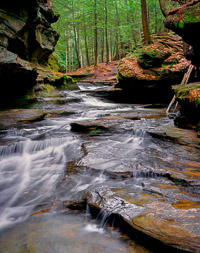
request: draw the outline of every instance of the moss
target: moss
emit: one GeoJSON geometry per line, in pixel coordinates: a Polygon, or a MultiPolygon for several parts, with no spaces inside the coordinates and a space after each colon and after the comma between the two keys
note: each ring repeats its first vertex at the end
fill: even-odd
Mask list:
{"type": "Polygon", "coordinates": [[[164,60],[172,54],[168,51],[167,52],[165,51],[162,52],[157,50],[148,50],[144,49],[139,53],[141,54],[137,56],[139,65],[145,69],[147,69],[151,67],[156,67],[161,66],[164,60]]]}
{"type": "Polygon", "coordinates": [[[185,23],[189,24],[192,23],[196,23],[200,22],[200,3],[198,3],[193,6],[188,6],[185,11],[184,18],[185,23]]]}
{"type": "Polygon", "coordinates": [[[89,133],[91,134],[95,134],[104,133],[106,131],[102,129],[93,129],[95,130],[90,130],[89,133]]]}
{"type": "Polygon", "coordinates": [[[187,100],[191,102],[191,103],[195,103],[196,106],[199,106],[200,104],[200,96],[199,98],[200,90],[200,84],[192,84],[194,85],[190,85],[184,86],[184,87],[180,85],[176,86],[173,87],[174,90],[177,98],[181,100],[187,100]]]}
{"type": "Polygon", "coordinates": [[[122,72],[119,72],[118,74],[118,78],[122,78],[120,77],[124,78],[128,78],[128,76],[122,72]]]}
{"type": "Polygon", "coordinates": [[[60,67],[57,60],[55,56],[51,55],[49,58],[48,64],[48,68],[54,72],[59,72],[60,68],[60,67]]]}
{"type": "Polygon", "coordinates": [[[57,88],[59,90],[73,90],[78,88],[78,87],[74,81],[72,77],[65,75],[54,75],[54,77],[52,77],[49,79],[49,83],[53,86],[57,88]]]}
{"type": "Polygon", "coordinates": [[[59,97],[61,96],[52,85],[48,84],[43,84],[45,85],[40,85],[39,87],[39,91],[36,92],[39,97],[59,97]]]}
{"type": "Polygon", "coordinates": [[[180,21],[179,24],[179,28],[182,28],[180,29],[184,28],[184,21],[180,21]]]}

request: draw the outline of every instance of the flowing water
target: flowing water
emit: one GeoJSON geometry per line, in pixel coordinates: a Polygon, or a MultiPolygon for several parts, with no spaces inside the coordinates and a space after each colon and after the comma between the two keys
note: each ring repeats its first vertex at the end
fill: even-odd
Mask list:
{"type": "MultiPolygon", "coordinates": [[[[79,84],[80,90],[68,92],[68,97],[75,101],[59,107],[65,111],[71,112],[70,116],[50,118],[33,124],[23,124],[18,128],[0,132],[0,246],[0,252],[119,252],[123,251],[130,252],[132,247],[135,252],[148,252],[150,251],[126,239],[122,240],[124,236],[119,231],[106,228],[105,224],[111,212],[98,213],[99,223],[90,217],[89,205],[87,207],[86,213],[71,211],[63,207],[63,203],[83,200],[88,192],[92,193],[101,188],[111,190],[117,194],[121,191],[126,195],[127,191],[133,197],[146,186],[152,182],[164,180],[160,168],[166,166],[170,167],[176,161],[180,161],[184,156],[188,159],[199,160],[198,152],[179,145],[152,138],[147,131],[162,125],[173,125],[172,121],[165,117],[163,109],[147,109],[141,105],[116,104],[90,95],[91,91],[97,90],[103,87],[90,84],[79,84]],[[102,120],[104,124],[113,125],[115,130],[106,132],[102,134],[84,134],[72,132],[70,123],[85,120],[91,121],[96,119],[102,120]],[[140,117],[140,120],[119,120],[119,117],[125,116],[132,114],[140,117]],[[31,216],[43,204],[49,212],[44,212],[31,216]]],[[[110,211],[117,212],[118,202],[114,198],[110,198],[110,211]]],[[[139,206],[132,212],[140,213],[143,207],[139,206]]],[[[115,224],[107,225],[113,227],[115,224]]]]}

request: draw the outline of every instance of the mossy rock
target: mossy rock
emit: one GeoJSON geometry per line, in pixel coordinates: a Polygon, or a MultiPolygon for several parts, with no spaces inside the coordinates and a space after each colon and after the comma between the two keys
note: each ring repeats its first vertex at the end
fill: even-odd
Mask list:
{"type": "Polygon", "coordinates": [[[49,58],[48,64],[48,68],[52,71],[55,72],[59,72],[60,68],[60,67],[57,60],[55,56],[51,55],[49,58]]]}
{"type": "Polygon", "coordinates": [[[95,123],[91,123],[86,121],[87,122],[79,122],[81,123],[75,122],[70,124],[71,128],[72,131],[76,132],[85,133],[96,134],[103,133],[107,131],[112,131],[113,129],[112,127],[108,127],[102,124],[95,123]]]}
{"type": "Polygon", "coordinates": [[[180,115],[178,115],[175,119],[175,123],[178,127],[185,128],[191,128],[195,129],[198,133],[199,136],[200,130],[200,83],[192,83],[185,86],[177,85],[172,87],[174,91],[180,106],[181,106],[180,111],[180,115]]]}
{"type": "Polygon", "coordinates": [[[173,89],[178,100],[183,101],[185,100],[186,101],[190,103],[192,103],[197,107],[199,107],[200,105],[200,83],[196,83],[194,84],[189,84],[185,86],[178,85],[174,86],[173,85],[173,89]]]}
{"type": "Polygon", "coordinates": [[[53,87],[54,85],[57,89],[64,90],[73,90],[78,89],[78,88],[77,84],[76,84],[71,76],[63,75],[56,75],[58,76],[53,76],[49,81],[49,82],[53,87]]]}
{"type": "Polygon", "coordinates": [[[171,54],[171,52],[169,51],[163,51],[163,52],[156,50],[152,50],[146,51],[148,50],[143,50],[137,58],[138,60],[139,65],[143,68],[146,69],[153,67],[157,67],[161,66],[165,59],[167,59],[171,54]]]}
{"type": "Polygon", "coordinates": [[[46,98],[61,97],[61,95],[52,85],[46,84],[42,84],[44,85],[40,85],[37,89],[36,94],[37,97],[46,98]]]}

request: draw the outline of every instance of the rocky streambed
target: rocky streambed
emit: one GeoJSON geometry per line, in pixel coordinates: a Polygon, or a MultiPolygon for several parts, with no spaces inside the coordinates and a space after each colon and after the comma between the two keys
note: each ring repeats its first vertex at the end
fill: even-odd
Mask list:
{"type": "MultiPolygon", "coordinates": [[[[100,84],[79,83],[79,90],[68,91],[66,102],[60,105],[43,103],[39,109],[31,112],[32,118],[25,113],[23,118],[17,110],[17,123],[12,121],[9,125],[4,124],[0,133],[0,171],[1,175],[0,188],[0,251],[5,252],[73,252],[140,252],[160,252],[166,249],[174,252],[185,251],[200,252],[200,233],[199,229],[200,203],[199,197],[200,185],[200,164],[199,139],[193,130],[183,129],[177,129],[172,120],[166,117],[165,108],[156,108],[152,105],[116,104],[99,97],[91,96],[100,89],[111,89],[100,84]],[[31,124],[27,122],[34,117],[31,124]],[[35,119],[35,113],[39,118],[35,119]]],[[[6,111],[8,119],[10,114],[15,115],[13,111],[6,111]]],[[[0,122],[5,122],[5,118],[0,122]]]]}

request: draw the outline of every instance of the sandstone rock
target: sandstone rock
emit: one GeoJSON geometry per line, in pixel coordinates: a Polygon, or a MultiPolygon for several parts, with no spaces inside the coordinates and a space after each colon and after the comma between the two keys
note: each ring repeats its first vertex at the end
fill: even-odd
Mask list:
{"type": "Polygon", "coordinates": [[[85,132],[97,134],[103,132],[112,130],[112,128],[111,126],[107,126],[101,122],[96,121],[82,121],[80,122],[74,122],[70,124],[71,126],[71,130],[76,132],[87,133],[85,132]]]}
{"type": "Polygon", "coordinates": [[[42,110],[34,109],[12,109],[10,110],[6,110],[0,111],[0,129],[5,129],[19,125],[17,124],[19,123],[31,123],[37,121],[43,120],[46,114],[46,112],[42,110]]]}
{"type": "Polygon", "coordinates": [[[175,124],[179,127],[186,128],[193,128],[199,131],[200,121],[200,87],[199,82],[200,74],[199,70],[200,62],[200,38],[197,32],[200,28],[200,0],[193,0],[191,1],[187,1],[188,3],[182,5],[167,12],[166,17],[164,21],[165,26],[178,34],[182,37],[184,41],[190,45],[185,51],[186,58],[190,60],[193,65],[195,65],[196,77],[192,79],[190,78],[191,81],[198,81],[198,83],[190,84],[185,87],[179,85],[179,86],[174,87],[174,91],[180,106],[180,113],[176,116],[175,120],[175,124]]]}
{"type": "Polygon", "coordinates": [[[22,0],[17,1],[10,0],[6,1],[3,1],[0,6],[0,17],[1,21],[0,26],[0,76],[1,90],[2,90],[0,99],[1,101],[1,106],[7,107],[11,107],[12,103],[19,95],[23,95],[36,84],[37,72],[32,63],[46,64],[49,57],[53,51],[59,36],[55,30],[51,28],[51,23],[56,22],[59,16],[52,8],[51,2],[46,0],[32,0],[28,1],[22,0]]]}
{"type": "Polygon", "coordinates": [[[11,107],[17,98],[21,97],[27,93],[30,88],[32,88],[36,81],[37,76],[37,72],[35,67],[34,66],[34,65],[27,61],[21,59],[15,54],[9,51],[8,51],[4,48],[0,48],[0,81],[1,85],[0,100],[0,107],[11,107]]]}
{"type": "Polygon", "coordinates": [[[200,41],[200,37],[197,32],[200,28],[200,1],[198,0],[192,0],[194,1],[189,1],[189,3],[181,5],[180,7],[173,9],[167,13],[167,17],[164,21],[165,27],[175,32],[182,37],[185,42],[192,46],[192,47],[193,48],[186,52],[187,58],[192,61],[193,66],[194,65],[200,65],[200,47],[199,49],[200,41]]]}
{"type": "Polygon", "coordinates": [[[175,94],[180,105],[180,113],[176,116],[175,120],[175,124],[180,127],[185,128],[192,128],[197,130],[198,131],[200,127],[200,85],[197,81],[197,83],[192,83],[185,86],[181,86],[181,85],[173,87],[175,94]]]}
{"type": "Polygon", "coordinates": [[[165,102],[169,101],[172,96],[171,86],[174,84],[180,83],[187,68],[190,63],[184,58],[183,51],[182,41],[180,37],[173,35],[165,34],[153,37],[153,44],[149,45],[144,48],[138,49],[138,51],[131,53],[121,60],[119,64],[118,71],[119,84],[117,87],[124,89],[124,94],[129,102],[136,103],[156,103],[165,102]]]}

